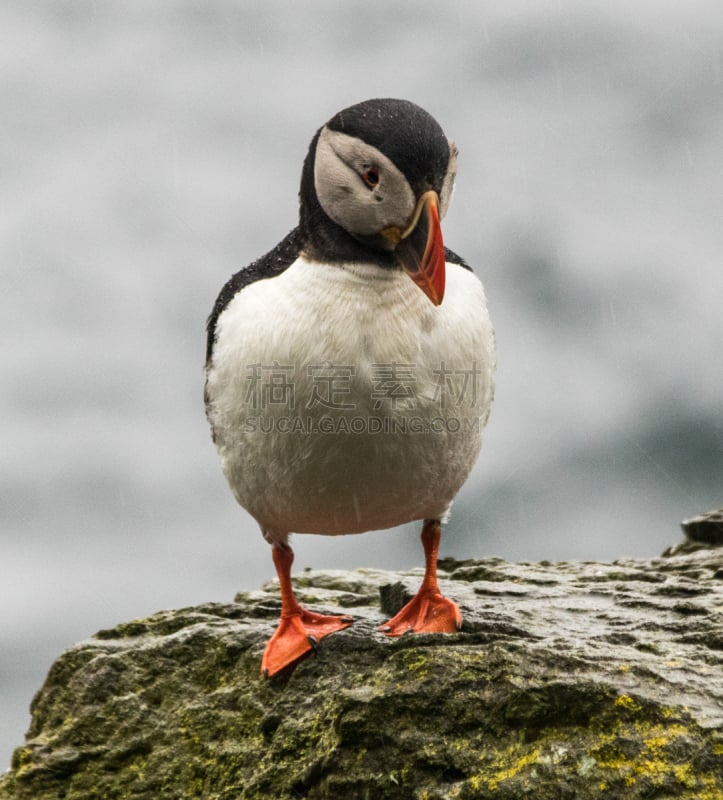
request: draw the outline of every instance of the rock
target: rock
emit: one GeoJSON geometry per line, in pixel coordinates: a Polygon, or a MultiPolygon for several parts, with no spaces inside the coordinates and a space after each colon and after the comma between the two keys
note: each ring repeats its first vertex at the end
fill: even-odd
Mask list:
{"type": "Polygon", "coordinates": [[[690,518],[681,522],[681,528],[685,535],[685,541],[669,548],[662,554],[665,556],[678,555],[686,553],[691,553],[699,550],[723,545],[723,509],[716,509],[690,518]]]}
{"type": "Polygon", "coordinates": [[[717,509],[691,518],[682,522],[681,526],[688,539],[706,545],[723,545],[723,509],[717,509]]]}
{"type": "Polygon", "coordinates": [[[444,799],[679,798],[721,800],[723,792],[723,549],[702,549],[690,554],[651,560],[621,560],[611,563],[512,564],[499,559],[440,562],[442,588],[460,604],[466,619],[461,634],[408,636],[391,641],[374,629],[383,621],[380,592],[389,616],[418,584],[421,573],[307,571],[295,578],[301,602],[331,613],[352,613],[356,624],[322,641],[317,654],[283,677],[264,682],[259,673],[260,656],[280,608],[277,585],[238,595],[235,602],[162,612],[106,630],[70,649],[56,661],[32,705],[32,723],[25,745],[16,750],[11,770],[0,782],[2,800],[177,799],[236,800],[296,798],[440,800],[444,799]]]}

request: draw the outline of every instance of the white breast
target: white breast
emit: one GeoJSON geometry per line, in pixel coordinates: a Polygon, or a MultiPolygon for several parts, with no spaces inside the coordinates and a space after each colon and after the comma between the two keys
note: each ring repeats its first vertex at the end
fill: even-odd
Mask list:
{"type": "Polygon", "coordinates": [[[213,359],[207,375],[208,415],[227,479],[239,503],[251,513],[270,537],[291,532],[339,534],[386,528],[415,519],[443,517],[476,460],[493,393],[494,339],[482,285],[470,271],[448,263],[445,301],[436,308],[403,272],[366,265],[341,266],[312,263],[300,258],[281,275],[245,286],[219,317],[213,359]]]}

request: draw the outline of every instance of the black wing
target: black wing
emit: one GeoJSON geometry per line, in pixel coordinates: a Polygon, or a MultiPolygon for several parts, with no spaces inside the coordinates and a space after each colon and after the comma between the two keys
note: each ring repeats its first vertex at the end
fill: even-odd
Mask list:
{"type": "Polygon", "coordinates": [[[469,264],[461,257],[449,249],[450,248],[445,247],[445,257],[447,262],[457,264],[470,271],[473,271],[469,264]]]}
{"type": "Polygon", "coordinates": [[[302,236],[298,227],[293,230],[272,250],[232,276],[224,286],[217,298],[207,322],[207,332],[206,365],[210,363],[216,336],[216,328],[219,317],[233,297],[246,286],[258,280],[277,276],[286,270],[299,256],[302,246],[302,236]]]}

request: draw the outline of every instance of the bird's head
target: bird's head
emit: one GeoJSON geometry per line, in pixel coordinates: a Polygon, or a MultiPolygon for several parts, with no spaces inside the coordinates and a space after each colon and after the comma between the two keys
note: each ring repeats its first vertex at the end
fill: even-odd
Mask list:
{"type": "Polygon", "coordinates": [[[328,260],[355,260],[374,251],[376,260],[387,266],[401,266],[436,306],[442,302],[445,282],[445,254],[440,224],[449,205],[456,171],[456,146],[447,139],[438,123],[425,111],[411,102],[391,99],[377,99],[363,102],[337,113],[314,137],[303,170],[301,188],[301,225],[315,256],[328,260]]]}

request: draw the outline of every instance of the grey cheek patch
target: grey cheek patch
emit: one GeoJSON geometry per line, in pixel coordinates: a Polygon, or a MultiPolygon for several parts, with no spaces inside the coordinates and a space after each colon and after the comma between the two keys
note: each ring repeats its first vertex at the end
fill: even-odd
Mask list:
{"type": "Polygon", "coordinates": [[[359,139],[324,127],[319,137],[315,155],[314,178],[318,201],[327,215],[351,234],[366,236],[375,235],[385,228],[391,226],[403,227],[413,212],[415,205],[415,197],[405,177],[399,170],[383,153],[359,139]],[[379,186],[372,190],[361,179],[362,172],[371,165],[377,167],[380,177],[379,186]]]}
{"type": "Polygon", "coordinates": [[[449,207],[454,190],[457,167],[458,149],[456,145],[453,141],[449,141],[449,145],[450,153],[448,166],[441,190],[439,207],[440,219],[443,219],[446,214],[449,207]]]}

